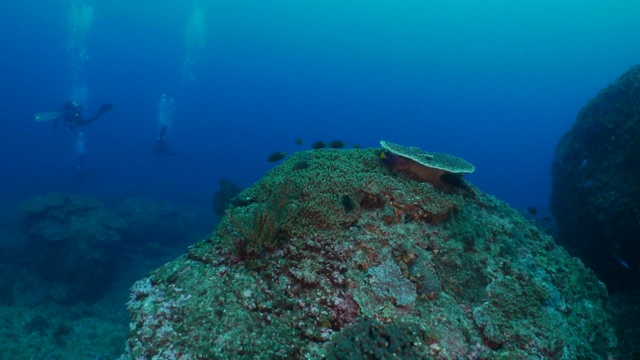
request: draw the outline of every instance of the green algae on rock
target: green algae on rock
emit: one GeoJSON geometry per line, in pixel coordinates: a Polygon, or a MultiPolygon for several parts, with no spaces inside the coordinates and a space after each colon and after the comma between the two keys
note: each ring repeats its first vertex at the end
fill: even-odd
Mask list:
{"type": "Polygon", "coordinates": [[[615,353],[616,337],[605,309],[607,291],[593,274],[529,222],[501,202],[469,185],[465,192],[444,192],[433,186],[393,172],[380,164],[379,149],[335,150],[329,149],[294,154],[235,199],[216,231],[209,238],[190,247],[187,253],[134,284],[128,306],[132,318],[131,332],[123,358],[242,359],[342,358],[340,349],[350,348],[352,358],[376,358],[473,359],[589,358],[602,360],[615,353]],[[264,241],[245,228],[257,221],[270,229],[268,245],[255,245],[247,252],[249,242],[264,241]],[[301,170],[294,167],[302,158],[309,165],[301,170]],[[352,200],[347,208],[343,205],[345,196],[352,200]],[[296,210],[289,216],[287,205],[296,210]],[[261,219],[260,212],[272,213],[261,219]]]}

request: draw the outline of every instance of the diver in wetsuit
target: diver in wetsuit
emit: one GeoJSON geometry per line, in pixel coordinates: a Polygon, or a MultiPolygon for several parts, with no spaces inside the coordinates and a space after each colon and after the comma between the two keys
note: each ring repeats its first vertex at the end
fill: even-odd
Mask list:
{"type": "Polygon", "coordinates": [[[170,157],[172,156],[174,157],[187,158],[179,153],[171,151],[165,139],[168,128],[168,125],[165,125],[161,128],[159,137],[155,139],[152,145],[152,149],[157,156],[164,157],[170,157]]]}
{"type": "Polygon", "coordinates": [[[47,113],[50,114],[56,114],[54,115],[50,115],[54,120],[54,129],[56,129],[61,119],[62,119],[66,127],[71,130],[83,126],[90,124],[109,111],[115,106],[109,103],[103,105],[93,117],[86,119],[82,116],[83,108],[77,101],[67,101],[59,113],[47,113]]]}

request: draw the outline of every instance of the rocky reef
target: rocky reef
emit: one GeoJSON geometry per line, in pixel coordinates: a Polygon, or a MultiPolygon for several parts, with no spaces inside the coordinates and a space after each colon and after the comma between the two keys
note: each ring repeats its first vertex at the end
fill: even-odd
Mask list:
{"type": "Polygon", "coordinates": [[[139,197],[125,199],[113,208],[114,213],[126,220],[127,225],[122,232],[122,236],[127,245],[133,247],[139,247],[147,243],[171,245],[182,241],[180,240],[195,229],[197,219],[185,212],[184,209],[179,209],[171,205],[151,199],[139,197]]]}
{"type": "Polygon", "coordinates": [[[380,149],[324,150],[296,153],[236,197],[213,235],[189,248],[186,254],[158,269],[132,287],[128,308],[133,322],[124,359],[281,359],[304,358],[354,359],[359,358],[466,359],[605,359],[616,355],[617,340],[606,308],[607,290],[594,274],[518,213],[467,182],[456,191],[443,191],[404,172],[396,172],[380,164],[380,149]]]}
{"type": "Polygon", "coordinates": [[[23,227],[30,250],[30,263],[39,275],[49,283],[54,284],[59,288],[53,300],[68,303],[83,301],[92,302],[103,296],[112,280],[112,271],[115,247],[122,239],[121,235],[127,224],[124,220],[109,210],[96,198],[79,195],[59,193],[51,193],[35,197],[23,203],[21,207],[23,215],[23,227]]]}
{"type": "Polygon", "coordinates": [[[70,304],[79,302],[92,303],[103,297],[113,282],[118,281],[119,267],[129,267],[127,262],[142,256],[150,257],[184,242],[186,235],[193,231],[195,221],[173,207],[149,199],[137,198],[125,199],[111,210],[96,198],[77,194],[49,193],[26,200],[21,206],[22,218],[22,232],[25,239],[24,249],[26,266],[39,275],[46,284],[57,287],[57,291],[51,293],[53,301],[70,304]]]}
{"type": "Polygon", "coordinates": [[[121,355],[128,331],[129,317],[124,307],[131,284],[152,270],[183,253],[187,247],[211,231],[211,217],[206,208],[201,210],[209,216],[204,219],[194,208],[167,204],[150,199],[136,198],[123,199],[114,206],[95,197],[76,194],[49,193],[34,197],[22,203],[19,210],[14,207],[0,219],[0,359],[114,359],[121,355]]]}
{"type": "Polygon", "coordinates": [[[581,109],[572,128],[565,134],[557,146],[552,168],[553,180],[551,202],[551,209],[556,221],[561,240],[573,254],[583,259],[588,266],[594,270],[612,292],[640,289],[640,65],[633,67],[600,92],[581,109]]]}

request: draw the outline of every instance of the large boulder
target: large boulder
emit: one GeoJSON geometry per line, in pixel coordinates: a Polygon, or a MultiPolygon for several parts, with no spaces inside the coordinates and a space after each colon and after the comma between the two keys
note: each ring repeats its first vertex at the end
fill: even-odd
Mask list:
{"type": "Polygon", "coordinates": [[[595,275],[517,212],[465,182],[456,191],[444,191],[429,183],[418,181],[407,172],[394,172],[380,163],[380,150],[320,150],[295,154],[236,197],[216,231],[209,238],[191,247],[186,254],[158,269],[134,285],[128,306],[132,319],[125,359],[320,359],[404,358],[421,359],[521,359],[544,358],[573,359],[605,359],[616,354],[617,340],[606,309],[607,290],[595,275]]]}
{"type": "Polygon", "coordinates": [[[582,258],[608,286],[611,291],[640,289],[640,65],[633,67],[610,85],[604,89],[581,110],[572,128],[563,137],[557,146],[552,168],[553,183],[552,187],[551,206],[561,240],[574,254],[582,258]]]}

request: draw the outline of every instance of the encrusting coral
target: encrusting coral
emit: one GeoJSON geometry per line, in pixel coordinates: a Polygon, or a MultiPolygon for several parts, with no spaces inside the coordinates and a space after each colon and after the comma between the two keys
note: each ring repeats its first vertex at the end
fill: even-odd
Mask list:
{"type": "Polygon", "coordinates": [[[605,306],[607,290],[588,269],[558,246],[549,237],[504,204],[465,182],[465,191],[444,191],[436,186],[391,171],[380,163],[380,149],[345,150],[323,149],[293,154],[250,188],[238,195],[217,229],[209,238],[192,246],[186,254],[160,268],[134,285],[128,305],[133,321],[124,359],[155,358],[196,359],[242,359],[343,358],[341,349],[349,349],[351,358],[496,359],[556,358],[561,359],[605,359],[616,354],[616,338],[605,306]],[[270,242],[255,236],[253,227],[261,212],[272,213],[270,242]],[[289,206],[296,210],[294,214],[273,215],[289,206]],[[303,159],[308,167],[295,166],[303,159]]]}

